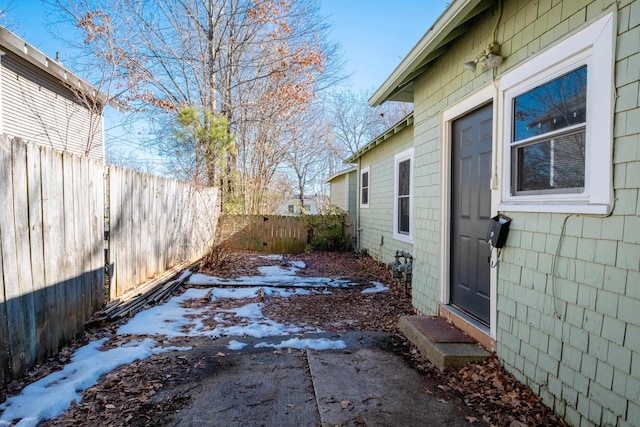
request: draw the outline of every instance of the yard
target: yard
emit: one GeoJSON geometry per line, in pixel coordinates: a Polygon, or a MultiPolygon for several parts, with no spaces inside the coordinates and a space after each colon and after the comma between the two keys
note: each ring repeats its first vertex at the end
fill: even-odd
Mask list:
{"type": "MultiPolygon", "coordinates": [[[[49,375],[79,362],[78,349],[88,354],[87,360],[93,365],[103,362],[100,356],[120,350],[139,351],[136,355],[111,369],[106,366],[92,380],[77,378],[75,388],[81,395],[81,401],[42,425],[167,425],[175,423],[173,416],[194,401],[194,385],[209,367],[199,349],[224,338],[227,345],[212,355],[223,364],[226,356],[243,348],[249,340],[258,341],[271,337],[287,335],[287,341],[277,345],[264,342],[257,345],[274,347],[274,354],[298,348],[343,349],[341,339],[356,331],[373,331],[391,333],[386,350],[399,355],[422,377],[421,392],[438,400],[458,407],[468,424],[510,426],[563,425],[529,390],[504,371],[495,359],[442,373],[438,371],[427,361],[399,334],[397,327],[399,315],[414,313],[402,284],[392,279],[386,267],[369,257],[332,253],[310,253],[284,258],[277,256],[261,256],[255,253],[221,251],[213,262],[201,264],[199,268],[169,301],[144,310],[130,318],[88,330],[82,337],[62,351],[57,358],[35,369],[27,380],[10,384],[8,395],[23,395],[24,412],[34,414],[28,406],[34,395],[27,385],[46,382],[49,375]],[[300,334],[312,334],[330,331],[332,338],[302,339],[300,334]]],[[[1,405],[0,425],[18,418],[17,402],[7,407],[7,396],[0,396],[1,405]]],[[[72,373],[49,383],[62,383],[80,369],[74,369],[72,373]]],[[[45,395],[63,395],[51,387],[45,395]]]]}

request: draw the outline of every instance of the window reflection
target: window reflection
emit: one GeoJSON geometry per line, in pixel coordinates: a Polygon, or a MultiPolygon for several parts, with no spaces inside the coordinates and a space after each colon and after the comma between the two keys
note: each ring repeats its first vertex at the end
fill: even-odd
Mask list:
{"type": "Polygon", "coordinates": [[[585,164],[585,136],[583,131],[575,134],[561,136],[557,138],[536,143],[519,148],[517,160],[518,164],[518,191],[527,191],[580,188],[584,188],[585,164]]]}
{"type": "Polygon", "coordinates": [[[518,141],[577,124],[586,122],[586,89],[587,67],[584,66],[515,98],[514,111],[515,124],[513,141],[518,141]]]}
{"type": "Polygon", "coordinates": [[[515,188],[516,192],[547,192],[551,191],[570,192],[580,192],[584,188],[585,166],[586,100],[587,66],[584,66],[519,96],[514,99],[513,134],[515,167],[514,172],[515,188]]]}

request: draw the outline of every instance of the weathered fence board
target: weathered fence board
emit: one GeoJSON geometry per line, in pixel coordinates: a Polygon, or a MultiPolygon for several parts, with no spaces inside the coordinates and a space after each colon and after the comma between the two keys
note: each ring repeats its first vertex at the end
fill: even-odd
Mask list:
{"type": "MultiPolygon", "coordinates": [[[[4,385],[10,377],[9,370],[9,360],[10,348],[9,343],[6,339],[9,335],[7,327],[6,302],[4,292],[0,292],[0,339],[2,344],[0,348],[0,386],[4,385]]],[[[0,286],[4,288],[3,278],[4,276],[2,251],[0,247],[0,286]]]]}
{"type": "MultiPolygon", "coordinates": [[[[0,200],[2,204],[0,211],[0,251],[2,255],[3,273],[0,277],[4,289],[3,296],[3,309],[7,330],[3,330],[4,334],[2,340],[3,346],[2,350],[4,362],[3,371],[6,377],[10,377],[9,365],[11,358],[11,351],[15,348],[21,348],[21,340],[10,336],[9,331],[21,318],[11,316],[16,312],[14,307],[18,293],[15,285],[8,288],[4,283],[4,278],[17,277],[17,253],[15,245],[15,240],[13,219],[11,146],[8,141],[0,140],[0,187],[0,200]]],[[[22,332],[18,331],[16,335],[22,336],[22,332]]],[[[18,327],[23,326],[18,323],[18,327]]]]}
{"type": "MultiPolygon", "coordinates": [[[[0,156],[2,157],[0,171],[3,185],[0,185],[0,198],[3,202],[3,207],[0,211],[0,234],[2,238],[2,246],[5,283],[5,293],[8,330],[16,333],[10,333],[5,342],[9,343],[9,360],[14,360],[13,353],[24,354],[28,348],[28,337],[26,336],[28,324],[27,313],[23,309],[20,288],[19,274],[25,275],[19,271],[18,263],[19,255],[16,243],[16,234],[14,218],[14,204],[12,195],[14,191],[12,148],[10,143],[5,143],[0,149],[0,156]]],[[[11,367],[11,373],[22,374],[24,364],[19,358],[11,367]]]]}
{"type": "Polygon", "coordinates": [[[97,198],[86,188],[90,170],[98,170],[97,176],[102,177],[103,165],[91,160],[53,152],[47,149],[0,136],[0,292],[0,341],[2,345],[0,360],[0,387],[13,378],[23,376],[32,365],[58,352],[61,345],[82,331],[85,321],[102,304],[104,297],[92,299],[92,289],[100,289],[104,295],[104,256],[101,232],[96,234],[98,241],[92,244],[89,224],[91,211],[103,209],[103,196],[97,198]],[[89,204],[91,197],[100,203],[89,204]]]}
{"type": "MultiPolygon", "coordinates": [[[[300,253],[307,249],[311,242],[313,231],[309,216],[284,216],[262,215],[226,215],[221,218],[220,230],[221,229],[220,241],[230,248],[275,253],[300,253]]],[[[322,218],[325,227],[341,226],[342,232],[347,233],[342,225],[345,219],[341,216],[311,216],[317,218],[322,218]]]]}
{"type": "MultiPolygon", "coordinates": [[[[60,194],[63,180],[61,167],[62,161],[61,153],[43,149],[40,150],[41,160],[41,175],[48,178],[41,181],[43,213],[43,247],[48,248],[63,248],[63,216],[64,208],[60,194]]],[[[55,318],[64,314],[64,292],[61,286],[56,285],[62,281],[62,274],[59,267],[62,263],[63,254],[60,249],[48,252],[44,258],[44,270],[45,296],[47,308],[47,318],[55,318]]],[[[50,356],[57,351],[60,339],[63,320],[46,322],[49,335],[46,345],[50,356]]]]}
{"type": "MultiPolygon", "coordinates": [[[[44,265],[43,227],[41,190],[42,184],[40,172],[40,158],[39,147],[31,144],[26,145],[28,199],[28,210],[29,234],[31,273],[33,284],[35,329],[35,342],[45,341],[47,336],[46,306],[44,265]]],[[[45,346],[37,346],[36,359],[41,360],[47,357],[47,351],[45,346]]]]}
{"type": "Polygon", "coordinates": [[[193,261],[201,257],[213,243],[216,229],[216,223],[220,210],[218,191],[212,188],[198,189],[186,183],[165,178],[146,175],[116,167],[109,167],[110,215],[109,264],[111,268],[110,297],[114,299],[142,284],[149,279],[184,261],[193,261]]]}
{"type": "Polygon", "coordinates": [[[118,168],[105,169],[101,163],[16,140],[12,141],[0,134],[0,388],[12,379],[23,376],[32,365],[57,353],[62,346],[82,331],[85,323],[105,301],[105,261],[112,266],[110,297],[115,298],[170,268],[185,261],[195,261],[213,244],[220,207],[217,189],[197,189],[183,182],[145,175],[118,168]],[[109,199],[110,229],[109,258],[105,260],[105,203],[109,199]],[[105,181],[105,170],[110,174],[105,181]]]}
{"type": "Polygon", "coordinates": [[[344,250],[348,248],[348,242],[349,229],[345,216],[336,215],[281,216],[275,215],[226,215],[220,218],[220,241],[229,248],[274,253],[301,253],[309,248],[316,249],[319,244],[330,247],[334,250],[344,250]]]}

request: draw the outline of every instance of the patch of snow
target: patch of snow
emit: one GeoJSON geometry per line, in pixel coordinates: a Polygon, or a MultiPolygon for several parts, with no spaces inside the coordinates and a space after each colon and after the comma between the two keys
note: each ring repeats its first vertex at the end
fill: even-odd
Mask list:
{"type": "Polygon", "coordinates": [[[270,286],[305,288],[327,287],[338,288],[346,288],[357,284],[345,279],[339,278],[317,277],[301,277],[296,275],[297,270],[303,266],[305,262],[299,261],[292,261],[293,267],[272,266],[258,267],[263,276],[244,276],[232,279],[221,278],[200,273],[194,274],[190,277],[188,283],[193,285],[204,286],[249,286],[253,287],[270,286]]]}
{"type": "Polygon", "coordinates": [[[258,271],[265,276],[269,278],[269,280],[279,281],[280,280],[289,280],[290,277],[296,275],[298,269],[292,267],[288,268],[284,268],[281,266],[262,266],[258,267],[258,271]]]}
{"type": "Polygon", "coordinates": [[[250,319],[257,319],[263,317],[262,311],[263,303],[251,303],[235,309],[219,310],[217,311],[222,312],[235,313],[235,316],[250,319]]]}
{"type": "Polygon", "coordinates": [[[310,348],[316,350],[343,349],[347,347],[344,341],[340,340],[336,340],[334,341],[323,338],[317,339],[307,339],[293,338],[288,340],[283,341],[278,344],[270,344],[263,342],[255,345],[256,348],[272,347],[277,349],[284,348],[292,348],[301,349],[310,348]]]}
{"type": "Polygon", "coordinates": [[[190,275],[193,273],[188,269],[181,274],[177,280],[180,281],[184,280],[185,279],[190,275]]]}
{"type": "Polygon", "coordinates": [[[245,343],[243,343],[233,340],[228,343],[227,348],[230,350],[240,350],[244,348],[244,347],[248,345],[245,343]]]}
{"type": "Polygon", "coordinates": [[[211,331],[207,332],[202,321],[205,317],[205,310],[201,308],[186,308],[181,305],[188,300],[200,299],[206,297],[208,290],[204,289],[189,289],[180,295],[174,297],[165,303],[137,313],[129,322],[118,328],[117,334],[158,335],[164,335],[168,337],[193,336],[220,336],[211,331]],[[190,333],[184,333],[185,328],[192,332],[190,333]]]}
{"type": "Polygon", "coordinates": [[[25,387],[21,394],[10,398],[0,406],[0,425],[9,425],[18,420],[17,426],[35,426],[42,420],[56,418],[70,407],[72,401],[80,402],[81,397],[80,393],[85,389],[95,384],[100,376],[111,371],[117,367],[141,359],[149,357],[153,352],[157,344],[155,340],[148,338],[142,341],[132,341],[120,347],[104,351],[98,350],[107,339],[105,338],[90,343],[78,349],[72,357],[72,361],[61,370],[53,373],[25,387]]]}
{"type": "Polygon", "coordinates": [[[361,293],[367,294],[368,293],[376,293],[386,291],[390,289],[382,284],[383,283],[377,282],[373,282],[371,283],[375,286],[372,288],[368,288],[361,291],[361,293]]]}
{"type": "Polygon", "coordinates": [[[235,325],[222,328],[220,330],[221,336],[236,336],[238,337],[249,336],[257,338],[262,338],[272,336],[288,335],[291,333],[298,333],[303,330],[299,327],[288,327],[283,324],[267,319],[261,321],[252,323],[245,325],[235,325]]]}
{"type": "Polygon", "coordinates": [[[294,267],[300,269],[304,269],[306,268],[306,264],[304,261],[298,260],[293,260],[295,261],[290,261],[290,264],[294,267]]]}
{"type": "MultiPolygon", "coordinates": [[[[348,280],[322,277],[300,277],[295,275],[296,270],[307,266],[301,261],[291,261],[288,268],[277,266],[260,268],[265,276],[243,277],[236,279],[225,279],[199,274],[190,275],[189,284],[212,286],[213,289],[187,289],[183,294],[172,297],[164,303],[140,312],[117,330],[117,334],[174,337],[216,337],[226,336],[259,338],[323,331],[308,325],[283,324],[265,317],[262,312],[263,303],[251,303],[235,309],[219,310],[214,314],[200,303],[195,307],[189,307],[189,301],[206,299],[209,294],[211,302],[221,298],[247,299],[257,297],[261,290],[268,296],[288,297],[295,294],[308,295],[313,293],[330,294],[329,288],[344,288],[355,285],[348,280]],[[216,288],[215,285],[242,286],[235,288],[216,288]]],[[[67,409],[73,401],[80,402],[80,391],[95,384],[100,376],[122,365],[160,353],[171,351],[189,351],[192,347],[160,346],[152,337],[141,340],[133,340],[119,347],[104,351],[97,350],[107,339],[94,341],[77,350],[62,371],[53,373],[27,386],[20,395],[12,397],[0,405],[0,425],[34,426],[43,420],[57,417],[67,409]]],[[[338,340],[293,338],[276,344],[259,343],[255,347],[292,348],[310,348],[318,350],[347,348],[343,340],[338,340]]],[[[228,343],[229,350],[239,350],[248,345],[234,340],[228,343]]],[[[363,291],[365,293],[387,290],[381,283],[373,282],[374,287],[363,291]]],[[[183,278],[191,272],[186,271],[179,278],[183,278]]]]}
{"type": "Polygon", "coordinates": [[[193,347],[189,346],[180,347],[178,346],[169,346],[167,347],[156,347],[152,349],[152,354],[158,354],[165,353],[173,351],[189,351],[193,349],[193,347]]]}
{"type": "Polygon", "coordinates": [[[214,288],[211,294],[211,301],[214,301],[219,298],[244,299],[257,297],[261,288],[262,287],[252,287],[248,288],[214,288]]]}
{"type": "Polygon", "coordinates": [[[280,288],[264,287],[263,290],[265,295],[270,296],[276,296],[285,298],[289,297],[293,295],[309,295],[313,293],[318,293],[318,291],[314,291],[304,288],[286,288],[288,289],[280,288]]]}

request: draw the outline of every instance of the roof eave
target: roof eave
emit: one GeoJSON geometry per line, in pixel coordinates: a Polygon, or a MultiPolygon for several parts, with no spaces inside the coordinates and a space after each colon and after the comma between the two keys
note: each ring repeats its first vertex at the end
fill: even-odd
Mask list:
{"type": "Polygon", "coordinates": [[[357,170],[357,169],[356,165],[347,169],[342,170],[335,173],[325,180],[322,182],[327,183],[328,183],[338,177],[349,173],[357,170]]]}
{"type": "Polygon", "coordinates": [[[387,140],[392,136],[398,133],[407,127],[412,125],[414,121],[413,111],[411,113],[389,128],[384,132],[375,138],[351,156],[343,161],[343,164],[353,164],[364,154],[383,142],[387,140]]]}
{"type": "Polygon", "coordinates": [[[108,97],[84,80],[77,76],[67,69],[58,61],[49,57],[35,47],[19,37],[4,27],[0,26],[0,50],[4,48],[25,60],[51,76],[70,86],[75,86],[94,97],[97,91],[98,93],[97,99],[104,104],[107,103],[120,112],[124,110],[123,106],[114,100],[108,100],[108,97]]]}
{"type": "Polygon", "coordinates": [[[397,101],[413,102],[413,80],[422,73],[414,73],[419,69],[424,69],[425,65],[432,61],[443,53],[438,51],[447,40],[455,29],[465,22],[475,9],[483,3],[493,3],[486,0],[454,0],[432,26],[412,49],[369,100],[369,105],[373,107],[380,105],[386,101],[392,100],[397,101]]]}

